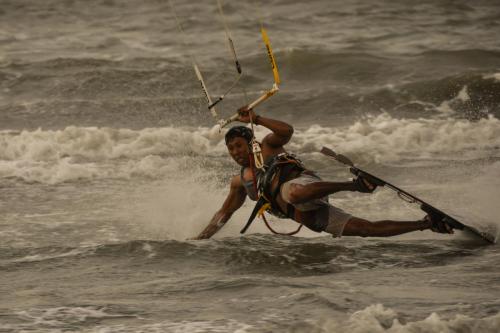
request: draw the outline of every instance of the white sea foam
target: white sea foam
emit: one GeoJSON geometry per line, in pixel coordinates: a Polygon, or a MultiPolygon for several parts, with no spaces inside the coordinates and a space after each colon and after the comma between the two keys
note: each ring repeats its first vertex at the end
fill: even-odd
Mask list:
{"type": "Polygon", "coordinates": [[[67,127],[63,130],[51,131],[24,131],[18,134],[7,131],[0,132],[0,173],[0,178],[17,177],[29,182],[38,182],[51,184],[80,179],[109,178],[160,177],[181,169],[191,161],[190,155],[219,154],[225,152],[222,140],[222,135],[212,128],[186,129],[169,128],[147,129],[136,131],[125,129],[67,127]]]}
{"type": "Polygon", "coordinates": [[[143,325],[138,327],[130,327],[123,325],[118,325],[106,327],[100,326],[91,332],[107,333],[130,332],[141,332],[162,333],[166,332],[177,333],[200,333],[204,332],[225,333],[245,333],[252,329],[253,325],[246,324],[232,319],[221,319],[217,320],[179,321],[167,320],[159,323],[143,325]]]}
{"type": "MultiPolygon", "coordinates": [[[[479,318],[458,314],[453,317],[446,318],[436,313],[432,313],[425,318],[421,320],[403,322],[396,311],[379,304],[373,304],[362,310],[354,312],[345,320],[330,317],[324,320],[304,320],[309,324],[297,323],[296,331],[300,332],[305,331],[321,333],[334,332],[375,333],[415,333],[419,332],[434,333],[462,332],[467,333],[497,333],[500,326],[500,314],[479,318]]],[[[196,332],[228,332],[241,333],[265,330],[270,324],[279,330],[279,324],[284,318],[265,315],[260,320],[250,323],[228,319],[186,321],[164,320],[154,323],[137,322],[131,325],[115,324],[111,321],[108,325],[102,323],[79,329],[84,332],[175,332],[179,333],[196,332]]],[[[24,329],[43,328],[56,332],[71,325],[78,325],[90,320],[113,318],[138,317],[133,315],[110,314],[103,309],[95,307],[60,307],[45,309],[34,309],[18,312],[18,316],[23,319],[24,323],[16,326],[16,329],[24,329]]],[[[13,329],[14,325],[4,324],[0,328],[8,330],[13,329]]],[[[284,330],[290,329],[291,321],[283,325],[284,330]]]]}
{"type": "Polygon", "coordinates": [[[79,158],[95,161],[109,160],[123,158],[138,158],[150,155],[164,155],[198,153],[210,153],[214,150],[220,149],[219,143],[221,143],[223,136],[209,128],[187,129],[170,127],[160,128],[148,128],[141,130],[103,128],[90,128],[70,126],[62,130],[50,130],[22,131],[17,136],[8,131],[0,131],[0,156],[0,160],[9,160],[52,161],[66,157],[79,158]]]}
{"type": "MultiPolygon", "coordinates": [[[[470,96],[468,93],[468,88],[465,84],[455,97],[451,98],[453,99],[443,101],[440,105],[436,106],[434,106],[435,110],[436,110],[442,114],[442,116],[448,116],[452,115],[456,112],[453,106],[457,103],[462,103],[466,102],[470,100],[470,96]]],[[[429,104],[433,105],[432,103],[429,104]]]]}
{"type": "Polygon", "coordinates": [[[142,319],[139,316],[131,314],[109,313],[108,309],[95,306],[87,307],[61,307],[41,309],[37,308],[17,312],[16,316],[24,322],[16,325],[0,323],[0,329],[9,330],[56,332],[68,331],[68,327],[83,325],[77,330],[80,332],[174,332],[182,333],[201,332],[228,332],[243,333],[253,326],[232,319],[188,321],[182,321],[166,320],[155,323],[144,323],[139,321],[137,325],[124,325],[118,324],[104,325],[99,322],[107,319],[128,318],[142,319]],[[98,324],[93,325],[91,321],[98,321],[98,324]]]}
{"type": "Polygon", "coordinates": [[[459,92],[457,96],[455,97],[456,99],[462,101],[460,102],[465,102],[470,100],[470,97],[468,93],[468,88],[466,84],[459,92]]]}
{"type": "MultiPolygon", "coordinates": [[[[73,324],[79,324],[89,320],[112,318],[138,317],[134,315],[112,314],[107,312],[107,309],[100,307],[88,306],[90,307],[58,307],[41,309],[43,308],[33,308],[28,310],[16,312],[16,315],[23,320],[24,323],[16,326],[16,329],[27,329],[27,330],[44,328],[61,329],[73,324]]],[[[15,328],[13,327],[5,327],[8,328],[15,328]]]]}
{"type": "Polygon", "coordinates": [[[25,257],[14,260],[12,261],[22,263],[26,262],[37,262],[41,261],[61,258],[77,256],[86,253],[93,252],[95,249],[92,247],[81,247],[83,248],[73,249],[67,252],[59,253],[56,252],[48,254],[41,254],[29,255],[25,257]]]}
{"type": "Polygon", "coordinates": [[[380,115],[365,118],[346,128],[329,128],[315,125],[301,132],[296,132],[294,138],[290,144],[290,150],[301,150],[318,151],[323,146],[333,147],[340,153],[359,153],[366,161],[385,162],[397,161],[406,158],[413,159],[437,157],[441,159],[462,159],[486,157],[498,154],[498,148],[500,144],[500,121],[492,116],[475,122],[451,119],[396,119],[385,113],[380,115]]]}
{"type": "Polygon", "coordinates": [[[500,161],[477,169],[477,175],[457,183],[456,193],[461,193],[453,198],[453,212],[459,215],[467,217],[468,224],[475,226],[486,228],[498,239],[500,235],[500,221],[498,218],[499,209],[498,208],[498,199],[500,195],[500,161]]]}
{"type": "Polygon", "coordinates": [[[495,74],[485,75],[482,77],[485,79],[493,79],[500,82],[500,73],[493,73],[495,74]]]}
{"type": "Polygon", "coordinates": [[[365,333],[414,333],[418,332],[437,333],[459,332],[468,333],[482,332],[483,333],[497,333],[500,326],[500,314],[482,318],[473,318],[459,313],[452,318],[445,318],[435,313],[431,313],[426,319],[400,323],[397,312],[380,304],[373,304],[362,310],[353,313],[346,322],[332,321],[326,321],[320,332],[342,332],[365,333]]]}
{"type": "MultiPolygon", "coordinates": [[[[172,239],[183,240],[194,237],[200,233],[207,225],[215,212],[220,208],[227,194],[227,189],[221,190],[217,188],[215,183],[199,183],[193,178],[187,179],[174,179],[167,182],[137,188],[136,193],[130,196],[128,200],[121,202],[123,219],[133,219],[140,228],[141,236],[150,239],[172,239]]],[[[244,206],[235,213],[230,220],[234,223],[228,223],[216,236],[221,237],[238,235],[241,225],[238,221],[245,221],[250,214],[253,207],[252,203],[248,199],[244,206]]],[[[261,223],[254,223],[248,233],[268,233],[267,228],[261,223]]],[[[296,222],[283,223],[276,229],[281,230],[285,228],[296,228],[296,222]]]]}
{"type": "MultiPolygon", "coordinates": [[[[41,130],[20,132],[0,131],[0,178],[15,177],[31,182],[56,183],[81,179],[146,177],[161,178],[173,172],[193,167],[203,159],[218,157],[227,158],[227,153],[222,134],[215,128],[148,128],[140,130],[101,128],[68,127],[61,130],[41,130]]],[[[299,154],[317,152],[325,145],[345,154],[358,154],[366,161],[381,162],[394,162],[404,159],[414,160],[434,158],[445,159],[471,159],[498,156],[500,144],[500,121],[492,116],[475,122],[448,118],[442,119],[397,119],[385,113],[377,116],[369,116],[354,122],[351,126],[337,128],[314,125],[308,128],[296,130],[288,149],[299,154]]],[[[268,131],[259,127],[256,136],[261,139],[268,131]]]]}

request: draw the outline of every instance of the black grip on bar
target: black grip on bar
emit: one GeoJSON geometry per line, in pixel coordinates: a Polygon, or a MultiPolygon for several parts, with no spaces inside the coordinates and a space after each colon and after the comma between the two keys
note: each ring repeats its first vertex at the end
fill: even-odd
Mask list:
{"type": "Polygon", "coordinates": [[[385,186],[386,184],[386,182],[382,181],[382,180],[363,171],[354,167],[350,167],[350,172],[354,175],[358,177],[361,177],[365,179],[370,183],[374,185],[381,186],[385,186]]]}
{"type": "Polygon", "coordinates": [[[221,97],[219,97],[216,101],[211,104],[208,105],[208,109],[210,110],[211,109],[221,101],[224,99],[221,97]]]}

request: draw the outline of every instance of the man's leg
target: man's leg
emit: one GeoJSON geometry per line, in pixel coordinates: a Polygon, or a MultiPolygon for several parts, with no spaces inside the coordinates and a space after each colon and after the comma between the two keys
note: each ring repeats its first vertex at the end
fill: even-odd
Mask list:
{"type": "Polygon", "coordinates": [[[431,221],[426,219],[419,221],[396,221],[386,220],[374,222],[352,216],[347,222],[344,227],[342,234],[344,236],[376,237],[386,237],[393,236],[415,231],[430,229],[431,225],[431,221]]]}
{"type": "Polygon", "coordinates": [[[366,180],[359,177],[357,182],[349,181],[351,182],[333,182],[323,181],[312,178],[314,181],[301,181],[301,179],[295,179],[288,182],[283,185],[286,189],[289,202],[293,204],[301,204],[313,200],[320,199],[334,193],[342,191],[349,191],[372,192],[376,187],[375,185],[371,184],[366,180]],[[360,181],[364,184],[359,184],[360,181]]]}
{"type": "Polygon", "coordinates": [[[291,204],[299,204],[313,200],[322,198],[334,193],[341,191],[354,191],[356,190],[355,186],[353,182],[335,182],[317,181],[306,184],[295,183],[293,182],[298,180],[293,180],[288,183],[285,183],[284,185],[286,189],[288,200],[291,204]]]}
{"type": "MultiPolygon", "coordinates": [[[[398,235],[419,230],[424,230],[429,229],[435,232],[452,234],[453,231],[451,227],[436,216],[427,215],[424,219],[416,221],[399,221],[385,220],[373,222],[363,219],[355,217],[329,204],[330,209],[319,209],[315,219],[317,225],[324,225],[326,220],[326,227],[325,231],[331,234],[335,237],[346,236],[377,237],[386,237],[398,235]]],[[[341,191],[350,191],[357,190],[353,182],[326,182],[310,176],[302,176],[283,184],[281,191],[281,195],[284,201],[292,204],[300,210],[307,210],[305,206],[310,202],[324,199],[329,194],[341,191]]],[[[364,182],[368,188],[373,187],[370,183],[364,182]]]]}

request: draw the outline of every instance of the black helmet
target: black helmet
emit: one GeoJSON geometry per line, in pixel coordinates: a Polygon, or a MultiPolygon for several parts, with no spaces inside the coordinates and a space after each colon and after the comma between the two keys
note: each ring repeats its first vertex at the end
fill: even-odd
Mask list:
{"type": "Polygon", "coordinates": [[[225,141],[226,145],[227,145],[229,141],[236,137],[240,137],[244,138],[250,145],[250,143],[253,137],[253,133],[251,129],[247,127],[243,126],[233,126],[225,135],[225,141]]]}

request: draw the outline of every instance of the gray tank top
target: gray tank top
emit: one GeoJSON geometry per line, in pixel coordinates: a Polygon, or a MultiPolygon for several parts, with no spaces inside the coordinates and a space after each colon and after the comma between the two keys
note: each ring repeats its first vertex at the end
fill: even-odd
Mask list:
{"type": "MultiPolygon", "coordinates": [[[[243,185],[244,186],[248,196],[251,200],[255,201],[259,198],[258,197],[254,184],[253,180],[251,179],[247,181],[244,178],[244,172],[245,168],[241,168],[240,178],[243,185]]],[[[257,179],[261,171],[257,169],[256,171],[255,169],[256,175],[257,179]]]]}
{"type": "MultiPolygon", "coordinates": [[[[258,200],[258,195],[256,192],[252,178],[251,180],[245,181],[244,176],[243,178],[244,170],[247,168],[242,166],[240,174],[241,181],[246,190],[247,194],[251,200],[256,201],[258,200]]],[[[261,170],[256,168],[255,171],[255,175],[257,180],[262,173],[262,171],[261,170]]],[[[268,156],[264,162],[265,165],[268,165],[270,161],[275,157],[273,156],[268,156]]]]}

